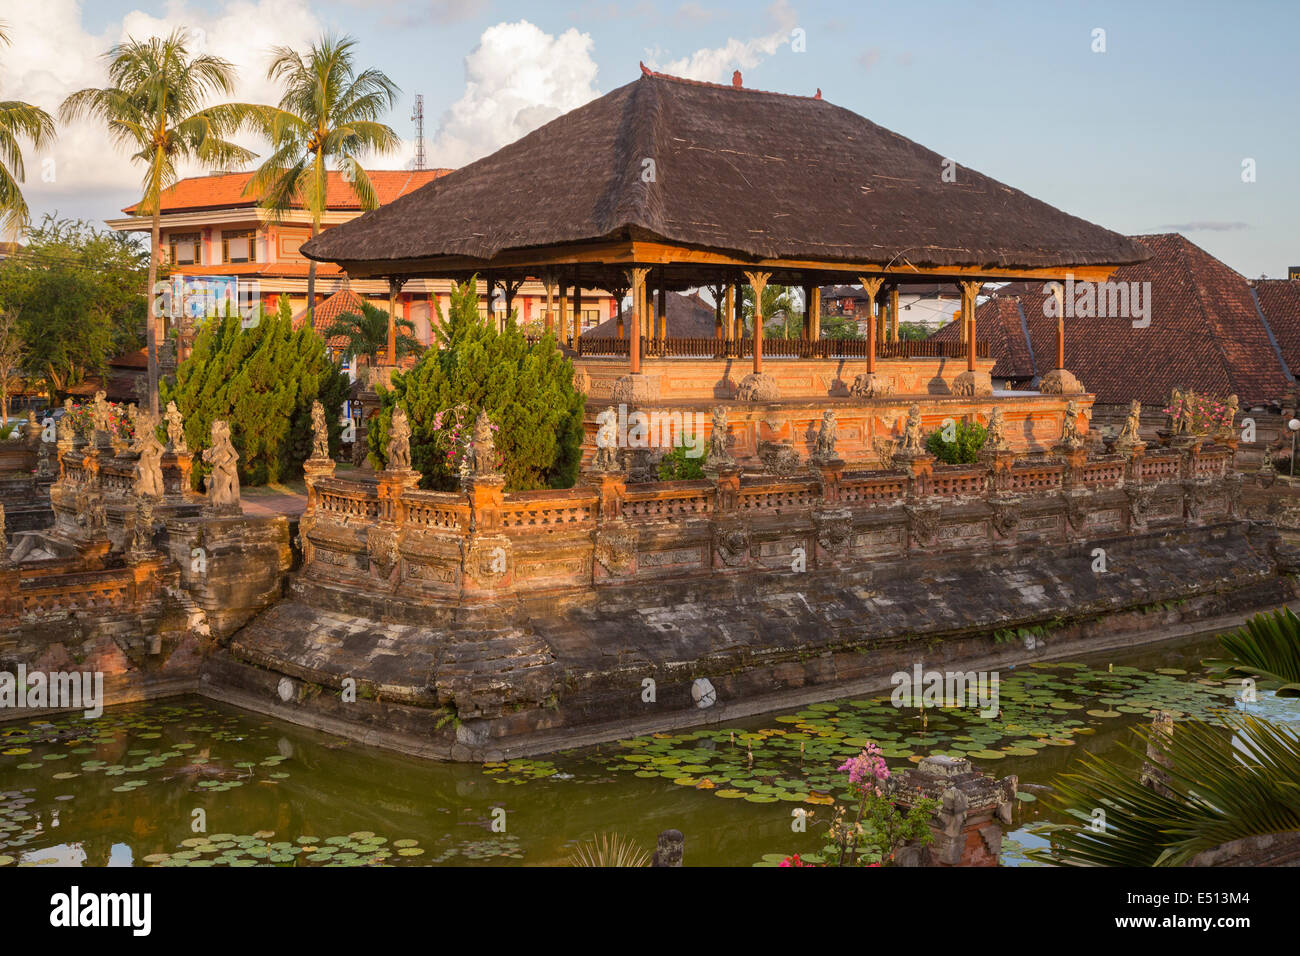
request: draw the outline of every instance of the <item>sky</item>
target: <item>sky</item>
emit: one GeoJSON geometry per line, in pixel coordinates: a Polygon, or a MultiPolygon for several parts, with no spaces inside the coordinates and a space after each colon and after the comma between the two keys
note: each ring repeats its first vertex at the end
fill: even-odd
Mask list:
{"type": "MultiPolygon", "coordinates": [[[[1071,2],[873,2],[570,0],[543,3],[502,0],[207,0],[201,3],[92,0],[0,0],[10,44],[0,50],[0,99],[24,100],[54,111],[68,92],[105,83],[103,53],[116,42],[186,28],[197,46],[232,61],[240,71],[235,99],[272,103],[278,96],[264,74],[271,46],[303,48],[324,32],[353,35],[362,64],[384,70],[403,91],[389,122],[404,139],[401,152],[369,162],[372,169],[408,167],[414,154],[413,98],[423,93],[428,166],[458,166],[488,153],[570,109],[638,78],[638,61],[665,72],[725,83],[738,68],[749,87],[823,97],[1063,210],[1126,234],[1180,232],[1248,277],[1285,275],[1288,265],[1300,265],[1300,130],[1294,100],[1300,85],[1300,4],[1291,0],[1071,2]]],[[[97,220],[113,217],[139,197],[141,173],[92,121],[61,127],[58,143],[46,151],[26,150],[26,195],[36,220],[46,213],[97,220]]]]}

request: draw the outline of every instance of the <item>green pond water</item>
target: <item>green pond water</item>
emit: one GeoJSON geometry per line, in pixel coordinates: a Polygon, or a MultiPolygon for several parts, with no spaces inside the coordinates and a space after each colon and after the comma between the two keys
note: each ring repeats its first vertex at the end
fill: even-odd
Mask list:
{"type": "MultiPolygon", "coordinates": [[[[1040,799],[1054,776],[1075,766],[1081,751],[1109,752],[1155,709],[1209,719],[1236,706],[1237,687],[1206,679],[1199,661],[1217,652],[1214,640],[1199,637],[1144,649],[1001,670],[1001,717],[986,719],[966,710],[896,710],[885,693],[866,699],[845,699],[745,720],[490,766],[439,764],[380,751],[194,697],[110,708],[95,722],[76,716],[0,724],[0,865],[110,865],[563,865],[575,843],[612,830],[652,850],[657,832],[674,827],[685,833],[687,865],[771,865],[789,853],[813,854],[821,847],[830,804],[848,788],[837,766],[874,739],[896,772],[923,754],[967,754],[977,767],[999,776],[1018,774],[1024,796],[1003,863],[1023,864],[1022,848],[1043,843],[1027,829],[1053,817],[1040,799]],[[806,833],[792,833],[792,809],[811,810],[806,833]],[[206,831],[195,832],[196,809],[206,814],[206,831]]],[[[1300,710],[1271,698],[1251,708],[1300,723],[1300,710]]]]}

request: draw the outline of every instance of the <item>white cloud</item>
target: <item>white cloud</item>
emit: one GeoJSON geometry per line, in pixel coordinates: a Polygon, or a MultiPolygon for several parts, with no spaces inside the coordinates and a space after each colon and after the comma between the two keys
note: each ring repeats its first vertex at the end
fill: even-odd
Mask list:
{"type": "MultiPolygon", "coordinates": [[[[322,31],[306,0],[233,0],[200,8],[172,2],[165,17],[155,17],[136,10],[127,14],[118,26],[98,35],[87,32],[82,22],[82,4],[76,0],[0,0],[0,20],[7,22],[11,45],[0,49],[0,97],[35,103],[54,115],[63,99],[76,89],[103,86],[107,81],[103,54],[116,42],[168,34],[175,26],[191,29],[192,45],[229,60],[236,66],[236,87],[231,99],[263,103],[277,98],[273,84],[265,78],[269,48],[280,43],[303,48],[322,31]]],[[[26,150],[27,180],[24,192],[35,216],[55,209],[85,213],[88,203],[106,216],[137,198],[144,169],[131,163],[125,151],[113,146],[99,120],[85,120],[59,126],[57,143],[39,155],[26,150]],[[54,182],[43,181],[41,161],[53,158],[54,182]]],[[[245,136],[243,144],[256,149],[258,144],[245,136]]]]}
{"type": "Polygon", "coordinates": [[[730,37],[722,47],[699,49],[688,56],[661,64],[657,62],[658,51],[647,54],[647,64],[657,71],[702,81],[718,83],[729,82],[733,71],[738,69],[742,71],[756,67],[764,59],[776,53],[779,48],[790,43],[792,31],[797,24],[795,14],[784,0],[778,0],[767,11],[776,24],[774,31],[764,36],[745,40],[730,37]]]}
{"type": "Polygon", "coordinates": [[[485,30],[474,50],[465,58],[466,92],[444,114],[429,151],[430,165],[455,167],[471,162],[518,138],[570,110],[589,102],[600,94],[595,85],[597,67],[591,56],[592,38],[572,28],[555,37],[526,20],[515,23],[500,23],[485,30]]]}

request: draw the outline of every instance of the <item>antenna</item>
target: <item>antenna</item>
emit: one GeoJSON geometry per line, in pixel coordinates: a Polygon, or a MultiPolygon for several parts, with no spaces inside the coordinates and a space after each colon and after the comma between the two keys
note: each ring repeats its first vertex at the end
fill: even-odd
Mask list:
{"type": "Polygon", "coordinates": [[[424,130],[424,106],[422,94],[416,94],[411,120],[415,122],[416,130],[414,170],[422,170],[426,169],[424,130]]]}

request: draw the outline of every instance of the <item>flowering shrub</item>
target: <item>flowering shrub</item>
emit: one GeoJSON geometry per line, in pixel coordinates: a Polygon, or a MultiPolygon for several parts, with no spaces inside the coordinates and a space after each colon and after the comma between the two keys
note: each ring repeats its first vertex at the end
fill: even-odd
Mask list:
{"type": "Polygon", "coordinates": [[[912,840],[928,845],[932,838],[928,825],[930,817],[938,808],[938,802],[931,799],[919,799],[907,811],[900,807],[886,785],[891,775],[878,745],[869,741],[865,748],[837,769],[848,774],[852,802],[848,805],[837,805],[828,829],[828,842],[821,853],[831,866],[878,866],[892,863],[897,850],[912,840]]]}
{"type": "MultiPolygon", "coordinates": [[[[463,404],[439,411],[432,417],[430,441],[443,455],[448,471],[463,475],[468,469],[473,442],[474,416],[468,405],[463,404]]],[[[494,465],[498,470],[503,466],[503,454],[498,449],[494,465]]],[[[498,431],[496,423],[489,423],[494,439],[498,431]]]]}
{"type": "MultiPolygon", "coordinates": [[[[109,420],[111,434],[122,440],[131,441],[134,437],[134,431],[124,406],[108,402],[109,420]]],[[[89,434],[92,426],[94,408],[92,404],[74,404],[70,406],[69,419],[77,435],[89,434]]]]}
{"type": "Polygon", "coordinates": [[[1237,406],[1226,400],[1188,390],[1180,393],[1176,391],[1175,398],[1163,411],[1170,419],[1172,432],[1200,435],[1223,432],[1231,429],[1237,406]],[[1181,401],[1176,399],[1180,395],[1181,401]]]}

